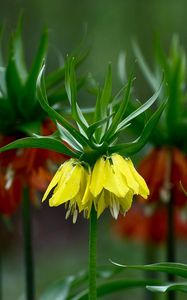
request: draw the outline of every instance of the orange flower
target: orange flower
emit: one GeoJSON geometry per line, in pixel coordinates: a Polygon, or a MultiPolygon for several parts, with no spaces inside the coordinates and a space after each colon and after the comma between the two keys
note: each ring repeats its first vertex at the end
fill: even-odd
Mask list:
{"type": "Polygon", "coordinates": [[[165,202],[169,201],[168,193],[172,195],[172,201],[174,201],[174,204],[181,207],[187,204],[187,198],[181,188],[180,181],[182,182],[184,187],[187,186],[187,158],[179,149],[175,148],[168,148],[165,147],[161,148],[157,148],[152,150],[150,154],[143,159],[138,170],[145,180],[150,190],[150,195],[148,199],[149,203],[160,201],[165,202]]]}
{"type": "MultiPolygon", "coordinates": [[[[121,215],[118,220],[114,226],[117,232],[123,237],[129,238],[143,242],[148,242],[156,244],[160,244],[165,242],[167,238],[168,226],[167,218],[168,218],[167,212],[167,208],[164,206],[162,206],[148,214],[145,209],[145,206],[136,203],[132,208],[126,215],[124,219],[121,215]]],[[[179,238],[187,238],[187,220],[184,220],[181,216],[181,212],[177,209],[175,209],[174,216],[175,235],[179,238]]]]}
{"type": "MultiPolygon", "coordinates": [[[[29,189],[30,197],[33,202],[37,200],[36,193],[39,191],[44,191],[47,187],[52,177],[52,171],[54,171],[54,163],[60,163],[64,161],[67,157],[49,150],[32,148],[30,149],[24,149],[12,150],[0,154],[0,213],[10,215],[15,211],[21,202],[23,189],[26,185],[29,189]]],[[[54,125],[50,121],[45,121],[43,125],[41,130],[42,134],[49,135],[54,131],[54,125]]],[[[16,136],[6,137],[1,136],[0,141],[0,147],[16,139],[16,136]]]]}

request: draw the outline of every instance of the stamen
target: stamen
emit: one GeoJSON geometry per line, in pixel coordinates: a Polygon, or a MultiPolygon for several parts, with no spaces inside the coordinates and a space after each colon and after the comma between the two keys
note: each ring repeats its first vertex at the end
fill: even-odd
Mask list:
{"type": "Polygon", "coordinates": [[[120,206],[118,201],[117,200],[113,198],[113,215],[116,220],[118,218],[120,206]]]}
{"type": "Polygon", "coordinates": [[[7,170],[5,177],[6,182],[5,187],[6,190],[10,189],[12,185],[14,176],[14,169],[13,171],[12,167],[8,167],[7,170]]]}
{"type": "Polygon", "coordinates": [[[78,216],[78,210],[76,208],[73,213],[73,224],[75,224],[77,220],[78,216]]]}
{"type": "Polygon", "coordinates": [[[69,208],[66,213],[65,218],[66,219],[68,219],[71,213],[71,208],[69,208]]]}

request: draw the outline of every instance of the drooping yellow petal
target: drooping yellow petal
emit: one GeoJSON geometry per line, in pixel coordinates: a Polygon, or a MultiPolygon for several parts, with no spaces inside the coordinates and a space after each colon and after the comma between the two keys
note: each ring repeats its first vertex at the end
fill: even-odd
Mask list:
{"type": "Polygon", "coordinates": [[[125,196],[129,190],[129,189],[120,171],[116,168],[114,169],[113,165],[110,163],[109,159],[106,159],[105,163],[104,172],[104,188],[109,191],[111,192],[118,197],[125,197],[125,196]]]}
{"type": "Polygon", "coordinates": [[[60,166],[56,173],[55,174],[48,187],[42,199],[42,202],[46,200],[47,197],[50,192],[59,182],[64,173],[65,170],[66,172],[66,168],[69,167],[69,161],[66,162],[60,166]]]}
{"type": "Polygon", "coordinates": [[[107,206],[108,206],[106,202],[106,197],[104,189],[101,193],[101,194],[98,198],[96,204],[97,214],[98,219],[99,217],[103,212],[107,206]]]}
{"type": "Polygon", "coordinates": [[[104,184],[104,178],[105,176],[104,171],[105,161],[103,157],[100,157],[96,162],[93,169],[91,179],[90,190],[93,196],[96,197],[100,194],[103,188],[104,184]]]}
{"type": "Polygon", "coordinates": [[[143,198],[147,199],[147,198],[149,194],[149,190],[145,181],[141,175],[137,172],[131,160],[129,160],[131,159],[127,160],[127,162],[132,173],[134,177],[137,181],[139,184],[139,193],[143,198]]]}
{"type": "Polygon", "coordinates": [[[124,159],[121,155],[117,154],[113,154],[112,156],[112,160],[115,168],[118,168],[120,171],[125,177],[128,187],[132,189],[136,195],[137,194],[139,193],[139,184],[136,180],[131,171],[127,162],[129,160],[124,159]]]}
{"type": "Polygon", "coordinates": [[[127,212],[130,208],[131,208],[133,199],[133,195],[132,191],[130,191],[126,194],[125,198],[123,198],[119,199],[120,207],[121,205],[123,213],[127,212]]]}
{"type": "Polygon", "coordinates": [[[75,166],[72,166],[72,169],[70,173],[66,174],[65,178],[61,179],[59,183],[58,188],[49,202],[50,206],[57,206],[76,197],[79,191],[80,187],[81,178],[82,170],[81,171],[82,167],[80,165],[76,164],[75,166]]]}
{"type": "Polygon", "coordinates": [[[89,173],[85,171],[86,173],[85,178],[86,176],[86,186],[85,190],[83,194],[82,203],[82,205],[84,205],[94,197],[91,195],[90,188],[91,179],[91,175],[90,171],[89,173]]]}

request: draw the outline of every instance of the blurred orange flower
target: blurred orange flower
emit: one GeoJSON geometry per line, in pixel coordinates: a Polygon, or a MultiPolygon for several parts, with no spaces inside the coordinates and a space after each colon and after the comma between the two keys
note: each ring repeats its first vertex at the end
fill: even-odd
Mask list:
{"type": "MultiPolygon", "coordinates": [[[[120,236],[143,242],[148,242],[156,244],[160,244],[165,242],[167,238],[168,226],[167,217],[168,219],[167,209],[164,205],[155,210],[151,214],[147,213],[143,204],[136,203],[126,215],[124,219],[122,216],[119,217],[117,222],[114,225],[116,230],[120,235],[120,236]]],[[[187,237],[187,220],[183,218],[179,209],[175,209],[174,216],[174,224],[176,238],[177,237],[182,239],[187,237]]]]}
{"type": "MultiPolygon", "coordinates": [[[[37,198],[36,196],[38,191],[44,191],[47,187],[52,178],[52,174],[54,171],[54,163],[62,163],[67,157],[49,150],[43,149],[38,149],[33,148],[29,149],[24,149],[12,150],[0,154],[0,213],[7,215],[10,215],[15,212],[21,201],[23,189],[26,185],[29,189],[30,197],[33,202],[36,202],[37,198]]],[[[55,131],[54,130],[55,126],[51,121],[45,121],[42,126],[41,130],[41,134],[48,135],[55,131]]],[[[0,136],[0,146],[3,146],[18,138],[17,136],[8,136],[10,137],[0,136]]]]}
{"type": "Polygon", "coordinates": [[[176,206],[181,207],[187,204],[187,198],[184,193],[181,187],[180,183],[181,181],[185,189],[187,186],[187,158],[180,150],[176,148],[171,148],[163,147],[161,148],[155,148],[142,160],[138,169],[139,172],[145,180],[150,190],[150,195],[148,199],[148,203],[158,202],[160,199],[163,203],[169,201],[168,193],[172,195],[172,200],[176,206]]]}

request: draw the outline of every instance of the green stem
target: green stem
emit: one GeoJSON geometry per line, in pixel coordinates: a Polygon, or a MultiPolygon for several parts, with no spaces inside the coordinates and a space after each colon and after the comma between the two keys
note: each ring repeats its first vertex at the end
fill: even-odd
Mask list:
{"type": "Polygon", "coordinates": [[[23,227],[24,248],[25,264],[25,270],[26,290],[26,299],[29,300],[33,300],[35,299],[34,292],[35,294],[34,279],[34,267],[33,260],[32,239],[31,219],[30,210],[30,205],[29,194],[28,189],[25,188],[24,190],[23,207],[22,211],[23,227]]]}
{"type": "Polygon", "coordinates": [[[90,217],[90,222],[89,241],[89,300],[95,300],[97,299],[97,295],[96,276],[96,257],[97,239],[97,213],[93,205],[92,207],[90,217]]]}
{"type": "MultiPolygon", "coordinates": [[[[171,196],[167,207],[168,215],[168,225],[167,244],[167,261],[170,262],[174,262],[176,261],[175,252],[175,235],[174,216],[174,211],[173,200],[171,196]]],[[[176,299],[176,295],[175,293],[171,291],[172,292],[168,292],[168,300],[174,300],[176,299]]],[[[170,282],[174,282],[175,280],[175,276],[172,274],[168,274],[168,281],[170,282]]]]}

